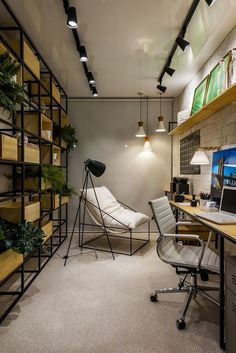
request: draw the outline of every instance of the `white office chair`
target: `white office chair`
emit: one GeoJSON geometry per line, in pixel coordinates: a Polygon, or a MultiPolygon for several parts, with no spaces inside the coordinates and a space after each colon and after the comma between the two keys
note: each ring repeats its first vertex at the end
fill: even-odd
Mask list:
{"type": "Polygon", "coordinates": [[[158,302],[158,294],[187,292],[188,294],[187,299],[181,316],[175,323],[180,330],[186,327],[185,318],[191,299],[198,294],[215,304],[219,305],[218,301],[211,297],[206,291],[216,291],[220,289],[216,287],[198,286],[197,281],[197,274],[203,270],[212,273],[219,273],[219,259],[217,254],[208,248],[209,242],[205,245],[198,235],[188,234],[176,234],[176,227],[184,222],[176,222],[167,197],[162,197],[149,202],[153,213],[154,219],[157,225],[160,235],[157,241],[157,253],[161,260],[177,268],[181,268],[185,269],[186,275],[178,284],[177,288],[159,289],[153,292],[150,298],[152,302],[158,302]],[[177,242],[179,237],[190,240],[197,241],[199,245],[183,245],[177,242]],[[191,275],[191,280],[189,283],[187,280],[188,275],[191,275]]]}

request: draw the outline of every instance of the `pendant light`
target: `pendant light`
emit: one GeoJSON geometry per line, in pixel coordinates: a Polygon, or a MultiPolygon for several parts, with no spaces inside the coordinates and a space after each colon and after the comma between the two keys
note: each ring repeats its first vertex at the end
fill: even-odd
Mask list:
{"type": "Polygon", "coordinates": [[[145,142],[144,143],[143,152],[152,152],[152,150],[149,137],[148,134],[148,120],[149,116],[148,105],[148,95],[147,97],[147,135],[144,139],[145,142]]]}
{"type": "Polygon", "coordinates": [[[164,118],[161,114],[161,98],[162,96],[160,92],[160,115],[158,117],[158,121],[157,126],[155,130],[157,132],[165,132],[166,130],[164,123],[164,118]]]}
{"type": "Polygon", "coordinates": [[[137,92],[138,96],[139,94],[140,100],[140,119],[138,123],[138,130],[135,136],[138,137],[145,137],[146,135],[146,134],[143,127],[143,121],[141,119],[141,96],[144,94],[141,92],[137,92]]]}

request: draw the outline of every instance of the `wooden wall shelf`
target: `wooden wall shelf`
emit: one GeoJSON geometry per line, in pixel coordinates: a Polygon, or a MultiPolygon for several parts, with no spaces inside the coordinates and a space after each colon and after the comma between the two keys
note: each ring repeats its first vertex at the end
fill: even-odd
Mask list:
{"type": "MultiPolygon", "coordinates": [[[[40,79],[40,62],[38,58],[34,53],[31,47],[30,47],[26,41],[24,41],[23,46],[23,55],[24,61],[25,63],[37,78],[40,79]]],[[[25,79],[31,79],[31,76],[28,77],[27,70],[25,72],[25,79]]]]}
{"type": "Polygon", "coordinates": [[[45,235],[43,242],[45,243],[53,234],[53,222],[51,221],[46,221],[46,223],[43,223],[41,227],[41,228],[43,231],[45,235]]]}
{"type": "MultiPolygon", "coordinates": [[[[40,152],[39,148],[35,147],[32,147],[33,144],[29,145],[25,145],[24,148],[24,162],[33,163],[39,164],[40,162],[40,152]]],[[[18,154],[19,158],[17,159],[21,160],[21,146],[19,146],[18,149],[18,154]]],[[[36,144],[35,146],[37,146],[36,144]]]]}
{"type": "Polygon", "coordinates": [[[198,124],[207,119],[222,108],[236,100],[236,84],[234,84],[234,85],[225,91],[206,105],[198,112],[193,115],[184,122],[178,126],[169,133],[169,135],[179,135],[185,132],[194,126],[198,124]]]}

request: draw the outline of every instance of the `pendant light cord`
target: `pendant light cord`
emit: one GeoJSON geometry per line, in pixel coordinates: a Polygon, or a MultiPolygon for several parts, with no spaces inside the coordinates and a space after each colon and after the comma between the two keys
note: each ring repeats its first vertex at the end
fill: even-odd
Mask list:
{"type": "Polygon", "coordinates": [[[148,108],[148,95],[147,97],[147,138],[149,136],[148,131],[149,131],[148,126],[148,117],[149,113],[148,108]]]}
{"type": "Polygon", "coordinates": [[[161,115],[161,102],[162,94],[160,92],[160,117],[161,115]]]}
{"type": "Polygon", "coordinates": [[[141,92],[140,94],[140,123],[141,121],[141,92]]]}

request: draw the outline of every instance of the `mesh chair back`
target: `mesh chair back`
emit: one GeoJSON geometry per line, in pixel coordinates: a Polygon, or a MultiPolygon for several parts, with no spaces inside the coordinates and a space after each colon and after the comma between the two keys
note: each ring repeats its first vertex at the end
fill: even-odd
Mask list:
{"type": "Polygon", "coordinates": [[[165,234],[171,234],[175,233],[176,223],[175,218],[172,211],[167,197],[166,196],[164,197],[158,198],[149,202],[149,204],[151,207],[153,213],[154,219],[156,223],[161,236],[165,234]]]}

